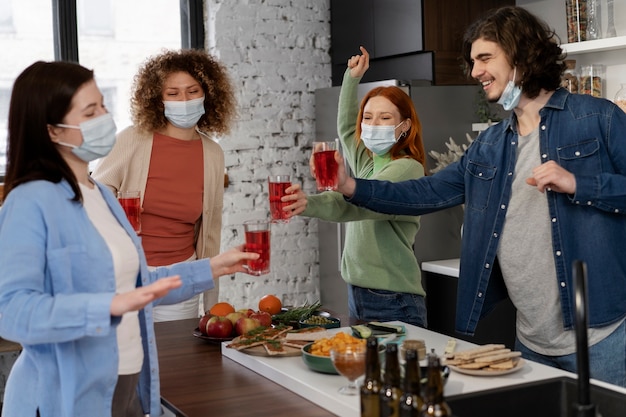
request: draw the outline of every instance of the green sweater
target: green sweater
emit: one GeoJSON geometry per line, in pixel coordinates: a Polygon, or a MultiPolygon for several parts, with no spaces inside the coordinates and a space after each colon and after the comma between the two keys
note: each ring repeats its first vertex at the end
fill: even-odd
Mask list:
{"type": "MultiPolygon", "coordinates": [[[[340,193],[330,191],[308,196],[306,209],[301,215],[336,222],[346,222],[346,232],[341,269],[343,279],[348,283],[359,287],[425,295],[421,282],[421,272],[412,247],[419,228],[419,217],[411,216],[397,216],[378,213],[347,203],[340,193]]],[[[357,95],[359,79],[352,78],[346,70],[340,94],[337,126],[344,157],[356,177],[377,179],[395,182],[422,177],[424,173],[423,165],[411,158],[402,158],[392,161],[388,155],[379,156],[370,154],[361,141],[357,148],[355,133],[359,105],[357,95]]]]}

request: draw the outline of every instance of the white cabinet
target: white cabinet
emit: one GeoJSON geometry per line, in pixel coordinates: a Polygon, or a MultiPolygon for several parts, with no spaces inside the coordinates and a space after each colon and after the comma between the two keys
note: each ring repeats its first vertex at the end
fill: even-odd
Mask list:
{"type": "MultiPolygon", "coordinates": [[[[626,0],[614,0],[614,12],[616,31],[618,36],[609,38],[573,43],[566,43],[561,45],[570,60],[575,58],[578,72],[581,66],[592,64],[602,64],[606,66],[606,82],[605,97],[612,100],[619,89],[621,83],[626,83],[626,19],[622,18],[626,15],[626,0]]],[[[515,4],[525,8],[534,14],[541,17],[554,29],[561,40],[567,40],[565,0],[517,0],[515,4]]],[[[601,0],[602,16],[602,34],[606,31],[607,24],[606,11],[606,0],[601,0]]]]}

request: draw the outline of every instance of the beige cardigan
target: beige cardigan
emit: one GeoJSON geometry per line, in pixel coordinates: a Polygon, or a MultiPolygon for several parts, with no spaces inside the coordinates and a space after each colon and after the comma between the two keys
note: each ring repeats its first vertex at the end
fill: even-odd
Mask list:
{"type": "MultiPolygon", "coordinates": [[[[141,190],[142,203],[144,196],[152,150],[153,132],[148,133],[131,126],[118,133],[116,143],[109,155],[100,161],[93,172],[93,178],[105,185],[115,194],[120,190],[141,190]]],[[[196,226],[195,244],[197,257],[202,258],[212,257],[218,254],[220,250],[224,184],[224,154],[222,148],[204,133],[200,132],[202,136],[204,164],[204,184],[203,209],[201,218],[196,226]]],[[[206,309],[217,302],[218,280],[215,281],[214,301],[205,299],[206,309]]]]}

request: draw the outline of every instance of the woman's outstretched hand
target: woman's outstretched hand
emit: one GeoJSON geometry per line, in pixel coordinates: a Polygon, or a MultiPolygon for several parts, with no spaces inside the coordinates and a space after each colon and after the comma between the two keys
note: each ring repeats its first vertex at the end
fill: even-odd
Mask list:
{"type": "Polygon", "coordinates": [[[287,214],[287,218],[291,218],[304,212],[307,206],[307,196],[301,188],[301,184],[293,184],[285,190],[287,194],[281,198],[281,201],[285,203],[291,203],[283,207],[283,209],[287,214]]]}
{"type": "Polygon", "coordinates": [[[258,253],[250,252],[244,252],[245,245],[242,245],[232,248],[215,256],[210,259],[210,262],[213,273],[213,278],[216,279],[221,276],[238,272],[246,273],[250,272],[243,266],[250,260],[254,260],[258,259],[260,255],[258,253]]]}
{"type": "Polygon", "coordinates": [[[138,287],[131,291],[124,293],[115,295],[111,303],[110,311],[112,316],[121,316],[126,313],[132,311],[137,311],[143,308],[149,303],[168,294],[170,290],[178,288],[183,284],[180,278],[177,274],[176,276],[162,278],[146,286],[138,287]]]}

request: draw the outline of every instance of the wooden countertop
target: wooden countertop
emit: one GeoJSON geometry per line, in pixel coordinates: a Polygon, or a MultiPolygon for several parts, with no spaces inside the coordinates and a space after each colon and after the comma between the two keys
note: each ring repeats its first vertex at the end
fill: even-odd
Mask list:
{"type": "Polygon", "coordinates": [[[155,323],[160,368],[161,396],[178,408],[189,417],[205,417],[209,415],[236,417],[248,417],[252,415],[264,415],[278,417],[299,415],[308,417],[329,416],[333,414],[232,360],[221,355],[221,345],[209,343],[192,335],[193,330],[197,327],[198,320],[190,319],[177,321],[155,323]]]}

